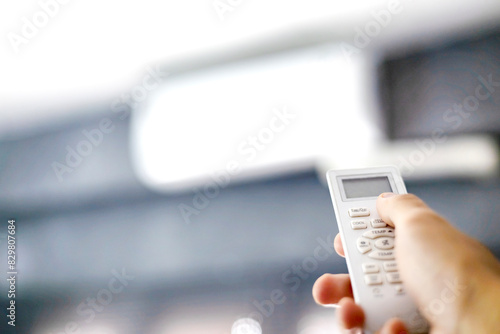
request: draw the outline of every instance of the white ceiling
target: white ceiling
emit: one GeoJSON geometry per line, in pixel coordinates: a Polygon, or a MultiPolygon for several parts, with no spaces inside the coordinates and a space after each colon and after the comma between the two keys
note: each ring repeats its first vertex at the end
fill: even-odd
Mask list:
{"type": "MultiPolygon", "coordinates": [[[[2,40],[0,48],[0,132],[3,137],[80,115],[95,105],[106,106],[141,79],[147,66],[165,64],[192,55],[202,55],[209,50],[223,50],[233,45],[244,45],[247,40],[274,39],[284,45],[293,40],[336,40],[352,41],[356,27],[361,27],[372,18],[369,11],[387,9],[389,1],[359,0],[355,1],[307,0],[220,0],[234,5],[231,11],[226,12],[223,20],[214,8],[212,0],[155,1],[151,0],[119,1],[68,1],[64,4],[51,0],[0,1],[0,16],[2,40]],[[21,37],[26,20],[33,22],[34,18],[40,20],[41,28],[16,48],[9,39],[16,34],[21,37]],[[40,3],[48,3],[52,16],[45,21],[40,3]]],[[[489,27],[500,20],[500,3],[496,0],[418,1],[400,0],[401,12],[378,38],[380,46],[386,41],[402,44],[408,43],[409,39],[428,38],[459,31],[464,32],[473,27],[489,27]]]]}

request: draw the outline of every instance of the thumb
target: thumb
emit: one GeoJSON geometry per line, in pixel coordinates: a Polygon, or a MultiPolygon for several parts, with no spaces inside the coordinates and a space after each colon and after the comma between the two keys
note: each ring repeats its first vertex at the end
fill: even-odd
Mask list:
{"type": "Polygon", "coordinates": [[[382,193],[377,200],[377,209],[381,218],[388,224],[396,227],[396,258],[402,278],[419,305],[427,305],[434,297],[439,295],[443,285],[435,282],[443,282],[444,278],[451,279],[447,275],[451,273],[452,278],[456,270],[449,268],[455,266],[457,251],[457,245],[465,245],[464,236],[443,218],[431,209],[417,196],[410,194],[397,195],[390,193],[382,193]],[[416,294],[423,286],[427,287],[426,293],[416,294]]]}
{"type": "MultiPolygon", "coordinates": [[[[399,227],[410,224],[416,220],[421,221],[426,219],[422,218],[432,218],[428,216],[432,216],[434,222],[437,217],[441,218],[419,198],[412,194],[407,194],[399,195],[392,193],[382,193],[377,200],[377,209],[380,216],[386,223],[392,226],[399,227]]],[[[444,220],[440,219],[438,220],[442,221],[444,220]]]]}

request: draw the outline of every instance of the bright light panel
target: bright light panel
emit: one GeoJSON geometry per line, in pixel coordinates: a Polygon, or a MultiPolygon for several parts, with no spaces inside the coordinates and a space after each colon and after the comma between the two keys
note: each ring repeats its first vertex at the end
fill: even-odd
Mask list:
{"type": "Polygon", "coordinates": [[[159,189],[169,191],[181,190],[205,184],[212,179],[214,174],[225,174],[236,180],[290,172],[313,166],[318,158],[332,155],[352,160],[363,156],[380,135],[375,124],[373,112],[367,106],[365,87],[370,83],[364,75],[368,74],[361,57],[349,62],[334,45],[309,48],[213,68],[168,78],[163,88],[154,91],[145,108],[134,116],[132,142],[134,160],[139,175],[148,184],[159,189]],[[241,167],[232,175],[230,165],[241,167]]]}

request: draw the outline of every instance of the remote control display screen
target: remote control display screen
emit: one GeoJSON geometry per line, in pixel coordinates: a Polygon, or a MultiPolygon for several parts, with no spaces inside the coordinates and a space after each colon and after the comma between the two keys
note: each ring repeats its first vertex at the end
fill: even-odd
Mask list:
{"type": "Polygon", "coordinates": [[[387,192],[393,192],[388,177],[384,176],[381,177],[362,178],[352,179],[346,179],[342,180],[343,186],[345,192],[346,198],[350,199],[355,198],[376,197],[382,193],[387,192]]]}

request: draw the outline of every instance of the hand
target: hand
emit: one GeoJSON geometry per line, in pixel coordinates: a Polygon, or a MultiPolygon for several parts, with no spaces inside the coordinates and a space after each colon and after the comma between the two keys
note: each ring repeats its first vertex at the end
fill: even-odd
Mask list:
{"type": "MultiPolygon", "coordinates": [[[[399,271],[407,289],[416,302],[420,310],[430,323],[432,333],[490,333],[497,332],[500,319],[500,263],[482,244],[457,230],[416,196],[410,194],[400,195],[385,192],[377,200],[377,209],[382,219],[391,226],[395,227],[395,250],[399,271]]],[[[363,328],[364,314],[362,307],[354,303],[349,274],[326,274],[318,278],[313,288],[313,297],[318,304],[338,304],[337,317],[341,326],[346,329],[363,328]]],[[[381,328],[380,333],[408,333],[404,323],[398,319],[391,319],[381,328]]],[[[338,234],[333,243],[338,254],[344,257],[344,251],[338,234]]]]}

